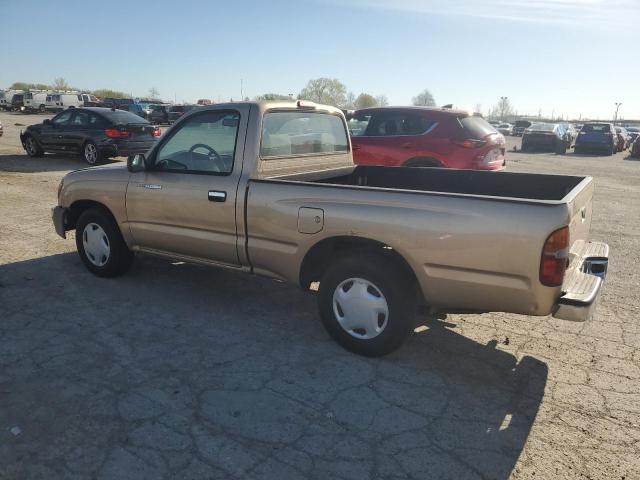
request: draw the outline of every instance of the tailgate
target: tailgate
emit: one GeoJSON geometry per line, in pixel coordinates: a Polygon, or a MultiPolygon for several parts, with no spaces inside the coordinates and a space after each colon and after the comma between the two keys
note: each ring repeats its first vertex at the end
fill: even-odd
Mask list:
{"type": "Polygon", "coordinates": [[[145,123],[143,124],[127,124],[123,126],[123,130],[128,131],[130,134],[129,139],[136,141],[148,141],[154,139],[154,131],[158,128],[150,124],[145,123]]]}
{"type": "Polygon", "coordinates": [[[577,250],[581,248],[584,242],[588,241],[592,214],[592,198],[594,189],[593,178],[587,177],[575,187],[569,195],[568,206],[570,217],[570,221],[569,225],[571,246],[570,253],[570,257],[574,256],[577,250]]]}

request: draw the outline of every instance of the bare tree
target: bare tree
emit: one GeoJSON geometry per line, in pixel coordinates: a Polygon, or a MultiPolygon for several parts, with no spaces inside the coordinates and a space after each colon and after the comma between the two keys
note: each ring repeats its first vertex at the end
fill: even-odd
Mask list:
{"type": "Polygon", "coordinates": [[[318,103],[336,106],[344,106],[346,102],[346,86],[337,79],[324,78],[321,78],[310,80],[298,96],[299,99],[304,99],[313,101],[318,103]]]}
{"type": "Polygon", "coordinates": [[[418,106],[435,106],[436,104],[433,96],[427,88],[425,90],[417,95],[418,96],[413,97],[412,101],[413,105],[418,106]]]}
{"type": "Polygon", "coordinates": [[[58,91],[65,91],[70,89],[69,85],[64,78],[60,77],[54,79],[53,88],[58,91]]]}
{"type": "Polygon", "coordinates": [[[482,113],[482,104],[478,103],[477,103],[474,108],[474,113],[482,113]]]}
{"type": "Polygon", "coordinates": [[[254,97],[256,101],[261,101],[280,100],[290,100],[290,97],[288,95],[273,93],[265,93],[265,94],[254,97]]]}
{"type": "Polygon", "coordinates": [[[376,101],[376,105],[380,107],[387,106],[389,105],[388,97],[386,95],[382,94],[375,96],[376,101]]]}
{"type": "Polygon", "coordinates": [[[356,97],[354,93],[350,91],[350,92],[347,93],[345,101],[343,107],[347,109],[355,109],[356,97]]]}
{"type": "Polygon", "coordinates": [[[512,117],[514,114],[514,109],[509,100],[508,97],[505,96],[500,98],[496,105],[491,109],[489,117],[499,118],[504,121],[509,117],[512,117]]]}

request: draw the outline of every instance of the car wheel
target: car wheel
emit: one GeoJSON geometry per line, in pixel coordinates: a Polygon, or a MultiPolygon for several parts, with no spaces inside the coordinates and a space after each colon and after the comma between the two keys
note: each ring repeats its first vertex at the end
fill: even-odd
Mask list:
{"type": "Polygon", "coordinates": [[[352,253],[338,258],[329,265],[320,282],[318,297],[318,308],[324,326],[330,335],[343,347],[357,354],[368,356],[381,356],[396,350],[403,342],[411,330],[416,309],[416,298],[414,284],[402,270],[387,257],[376,254],[362,254],[352,253]]]}
{"type": "Polygon", "coordinates": [[[91,165],[91,166],[99,164],[102,159],[98,149],[95,143],[91,141],[87,141],[84,145],[82,151],[83,157],[87,164],[91,165]]]}
{"type": "Polygon", "coordinates": [[[76,246],[82,261],[89,271],[100,277],[114,277],[122,274],[128,270],[133,260],[133,254],[128,248],[122,236],[118,226],[110,214],[100,209],[88,209],[81,214],[76,225],[76,246]]]}
{"type": "Polygon", "coordinates": [[[566,154],[567,148],[566,142],[564,141],[558,141],[557,143],[556,141],[555,152],[556,154],[560,154],[562,155],[566,154]]]}
{"type": "Polygon", "coordinates": [[[24,147],[27,154],[31,157],[39,157],[43,156],[44,152],[40,145],[39,145],[37,141],[33,136],[34,135],[27,134],[25,138],[25,143],[24,147]]]}
{"type": "Polygon", "coordinates": [[[45,113],[46,109],[45,105],[40,105],[39,108],[39,113],[45,113]]]}

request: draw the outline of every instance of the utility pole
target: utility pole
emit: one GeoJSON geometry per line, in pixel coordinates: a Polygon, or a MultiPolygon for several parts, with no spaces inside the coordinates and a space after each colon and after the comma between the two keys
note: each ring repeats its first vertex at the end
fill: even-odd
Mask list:
{"type": "Polygon", "coordinates": [[[244,98],[243,93],[243,80],[241,77],[240,82],[240,88],[241,98],[241,102],[244,98]]]}
{"type": "Polygon", "coordinates": [[[501,102],[500,105],[500,109],[501,121],[505,122],[504,121],[505,111],[506,103],[508,99],[508,97],[506,96],[501,96],[500,98],[501,102]]]}
{"type": "Polygon", "coordinates": [[[615,102],[616,109],[615,111],[614,120],[614,124],[616,123],[618,116],[619,107],[623,104],[620,102],[615,102]]]}

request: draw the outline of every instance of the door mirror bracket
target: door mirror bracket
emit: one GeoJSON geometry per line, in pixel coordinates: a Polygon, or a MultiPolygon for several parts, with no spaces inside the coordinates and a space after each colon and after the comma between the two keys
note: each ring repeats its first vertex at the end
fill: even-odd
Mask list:
{"type": "Polygon", "coordinates": [[[129,155],[127,162],[127,169],[132,173],[136,172],[145,171],[145,154],[136,154],[134,155],[129,155]]]}

